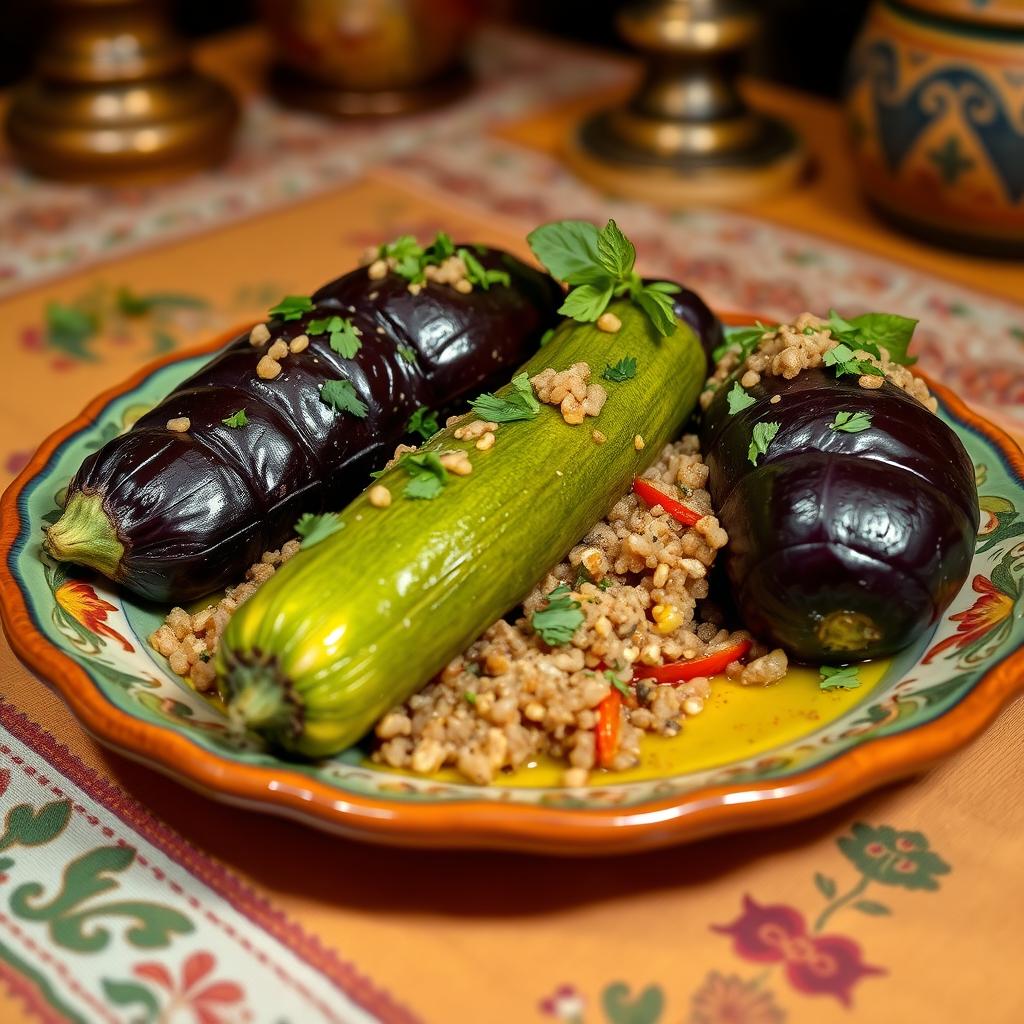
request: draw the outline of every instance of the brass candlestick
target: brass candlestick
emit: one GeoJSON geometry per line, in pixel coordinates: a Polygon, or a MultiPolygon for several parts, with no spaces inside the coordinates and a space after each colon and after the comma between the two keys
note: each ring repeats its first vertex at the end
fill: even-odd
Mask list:
{"type": "Polygon", "coordinates": [[[794,184],[806,162],[798,137],[782,122],[751,110],[736,87],[743,53],[756,36],[760,19],[748,0],[631,0],[617,19],[620,33],[647,56],[646,72],[638,89],[625,105],[593,115],[582,123],[567,144],[567,161],[581,176],[609,192],[671,205],[736,202],[758,198],[794,184]]]}
{"type": "Polygon", "coordinates": [[[17,159],[40,175],[70,181],[109,183],[144,183],[188,173],[217,162],[226,156],[238,118],[238,103],[224,86],[197,73],[191,66],[187,49],[168,24],[161,3],[144,0],[51,0],[54,29],[42,49],[34,77],[14,93],[6,124],[8,139],[17,159]]]}

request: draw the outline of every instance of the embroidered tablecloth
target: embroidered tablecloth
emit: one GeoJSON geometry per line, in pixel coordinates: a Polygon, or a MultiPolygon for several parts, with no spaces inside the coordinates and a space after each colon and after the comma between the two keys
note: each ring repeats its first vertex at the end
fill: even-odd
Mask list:
{"type": "MultiPolygon", "coordinates": [[[[0,665],[0,1020],[225,1024],[399,1021],[600,1024],[753,1024],[914,1021],[1007,1024],[1024,1019],[1019,913],[1024,904],[1024,747],[1020,701],[976,744],[916,781],[887,789],[810,822],[640,856],[579,862],[478,853],[408,852],[349,843],[279,819],[220,806],[98,747],[2,642],[0,665]]],[[[0,342],[8,385],[0,402],[0,486],[10,481],[45,434],[152,356],[259,315],[284,292],[304,292],[349,268],[365,245],[400,234],[445,231],[525,251],[525,231],[546,218],[614,216],[637,242],[647,271],[688,281],[719,308],[752,309],[779,318],[809,308],[888,308],[921,318],[921,353],[930,370],[1019,436],[1024,429],[1024,270],[931,251],[882,228],[860,206],[842,155],[838,114],[826,105],[761,87],[758,95],[802,127],[816,156],[817,175],[795,194],[759,208],[677,214],[597,196],[564,172],[553,152],[583,98],[622,88],[632,70],[616,60],[491,28],[477,43],[480,88],[455,107],[396,125],[344,127],[278,109],[257,92],[264,45],[254,33],[218,41],[201,56],[248,96],[238,153],[226,168],[159,191],[78,189],[40,183],[0,164],[0,342]]]]}

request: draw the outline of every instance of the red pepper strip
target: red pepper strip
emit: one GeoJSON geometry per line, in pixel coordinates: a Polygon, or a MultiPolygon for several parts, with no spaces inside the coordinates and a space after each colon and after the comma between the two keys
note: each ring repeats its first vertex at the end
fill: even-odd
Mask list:
{"type": "Polygon", "coordinates": [[[675,684],[701,676],[713,676],[724,671],[729,664],[743,657],[750,649],[753,643],[748,639],[743,639],[721,650],[702,658],[660,666],[634,665],[634,678],[652,679],[659,683],[675,684]]]}
{"type": "Polygon", "coordinates": [[[704,513],[698,513],[663,492],[649,481],[642,478],[636,478],[633,483],[633,491],[650,506],[661,505],[665,511],[678,521],[687,526],[693,526],[704,517],[704,513]]]}
{"type": "Polygon", "coordinates": [[[597,760],[600,767],[609,768],[620,744],[622,698],[620,692],[613,688],[597,707],[597,722],[595,735],[597,760]]]}

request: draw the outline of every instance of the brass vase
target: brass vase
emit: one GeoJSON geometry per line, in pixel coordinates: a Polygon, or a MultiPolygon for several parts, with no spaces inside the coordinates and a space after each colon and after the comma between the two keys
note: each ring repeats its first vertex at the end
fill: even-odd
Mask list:
{"type": "Polygon", "coordinates": [[[233,95],[219,83],[194,71],[186,46],[172,31],[161,4],[150,0],[51,0],[52,30],[41,51],[34,76],[14,93],[5,128],[16,159],[40,175],[71,181],[107,183],[146,183],[189,173],[222,160],[229,151],[239,110],[233,95]]]}
{"type": "Polygon", "coordinates": [[[270,79],[271,89],[284,103],[342,117],[381,116],[409,113],[450,101],[465,91],[472,82],[463,59],[465,43],[478,18],[478,0],[262,0],[264,16],[278,57],[270,79]]]}

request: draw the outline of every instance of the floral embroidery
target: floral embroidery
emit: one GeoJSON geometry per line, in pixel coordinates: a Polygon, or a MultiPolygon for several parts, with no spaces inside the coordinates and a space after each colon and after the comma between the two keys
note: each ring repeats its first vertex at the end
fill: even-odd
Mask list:
{"type": "Polygon", "coordinates": [[[937,890],[940,886],[935,876],[947,874],[952,870],[945,861],[929,849],[928,841],[922,833],[906,831],[899,832],[888,826],[872,827],[863,823],[853,823],[851,836],[844,836],[837,840],[838,848],[858,869],[866,878],[883,884],[899,886],[909,889],[937,890]]]}
{"type": "Polygon", "coordinates": [[[117,641],[126,652],[133,653],[135,648],[126,638],[106,623],[108,612],[117,610],[115,606],[99,597],[91,585],[82,581],[67,580],[55,590],[55,601],[64,612],[95,635],[104,636],[117,641]]]}
{"type": "Polygon", "coordinates": [[[574,986],[565,984],[559,986],[553,993],[540,1001],[539,1006],[541,1013],[547,1016],[552,1017],[567,1024],[582,1024],[586,1005],[583,996],[574,986]]]}
{"type": "Polygon", "coordinates": [[[745,981],[737,975],[724,975],[717,971],[711,971],[700,988],[693,996],[690,1015],[686,1024],[783,1024],[786,1014],[775,1002],[771,992],[761,989],[758,981],[745,981]]]}

